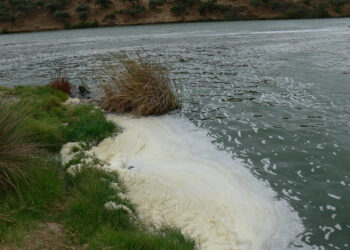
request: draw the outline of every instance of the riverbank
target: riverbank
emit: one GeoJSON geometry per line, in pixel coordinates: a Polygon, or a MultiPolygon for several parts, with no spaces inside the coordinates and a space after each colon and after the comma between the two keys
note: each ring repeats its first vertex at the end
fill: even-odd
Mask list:
{"type": "MultiPolygon", "coordinates": [[[[286,248],[291,242],[305,246],[297,237],[305,230],[300,219],[286,201],[276,199],[276,195],[267,183],[257,179],[243,166],[240,160],[231,158],[229,154],[218,150],[205,133],[174,114],[136,118],[129,115],[104,114],[100,109],[89,103],[85,104],[77,99],[69,99],[65,93],[47,86],[37,87],[18,87],[11,89],[1,88],[2,97],[10,101],[5,105],[1,105],[2,109],[9,107],[10,111],[24,109],[28,116],[18,127],[40,149],[45,151],[23,163],[21,170],[25,175],[14,178],[14,185],[4,192],[0,205],[0,247],[4,249],[42,248],[63,249],[69,248],[84,249],[194,249],[197,243],[202,249],[271,249],[286,248]]],[[[4,157],[0,157],[0,165],[10,166],[9,162],[4,162],[4,157]]],[[[0,137],[7,138],[2,129],[0,125],[0,137]]]]}
{"type": "Polygon", "coordinates": [[[18,86],[10,89],[1,87],[0,92],[1,107],[0,125],[1,147],[0,162],[1,169],[0,188],[0,249],[104,249],[108,248],[125,249],[193,249],[196,243],[185,236],[177,229],[164,226],[157,229],[143,224],[128,197],[128,191],[116,171],[106,171],[105,163],[91,155],[86,155],[85,152],[105,138],[120,133],[114,124],[106,120],[104,113],[93,105],[69,100],[67,94],[47,86],[35,87],[24,87],[18,86]],[[22,145],[34,147],[31,155],[22,151],[22,145]],[[27,135],[21,144],[10,140],[21,135],[27,135]],[[26,117],[16,124],[15,117],[26,117]],[[11,155],[5,154],[12,151],[11,155]],[[13,154],[17,155],[14,159],[13,154]]]}
{"type": "Polygon", "coordinates": [[[227,0],[187,1],[176,0],[172,1],[158,0],[127,2],[107,1],[80,3],[78,0],[57,2],[53,1],[44,2],[27,1],[5,2],[0,4],[0,33],[25,32],[83,28],[129,25],[186,22],[248,20],[298,19],[305,18],[313,18],[346,17],[350,16],[350,2],[342,0],[335,0],[321,1],[317,0],[303,1],[279,1],[269,0],[265,1],[259,0],[244,0],[231,2],[227,0]]]}
{"type": "MultiPolygon", "coordinates": [[[[81,84],[80,77],[89,78],[103,58],[120,51],[140,51],[154,58],[166,57],[171,68],[170,77],[183,83],[181,89],[182,109],[176,112],[178,116],[170,131],[181,131],[177,134],[184,135],[180,125],[192,124],[195,131],[201,130],[201,139],[206,132],[211,135],[210,139],[220,151],[224,151],[233,158],[243,159],[241,165],[228,165],[229,169],[247,168],[257,178],[269,183],[279,199],[286,200],[298,214],[305,227],[305,233],[300,235],[301,240],[314,248],[345,249],[350,245],[349,238],[350,181],[347,167],[350,163],[349,146],[350,116],[348,109],[350,105],[348,82],[349,70],[348,36],[350,38],[349,18],[327,19],[199,23],[188,23],[165,25],[152,25],[20,34],[0,37],[1,50],[0,71],[1,85],[14,86],[19,83],[28,84],[46,84],[55,68],[61,68],[75,86],[81,84]]],[[[97,84],[92,80],[87,82],[92,94],[97,84]]],[[[161,131],[160,127],[148,126],[155,131],[161,131]]],[[[135,170],[144,166],[135,164],[135,170]]],[[[191,141],[194,136],[186,139],[191,141]]],[[[145,124],[139,124],[145,129],[145,124]]]]}

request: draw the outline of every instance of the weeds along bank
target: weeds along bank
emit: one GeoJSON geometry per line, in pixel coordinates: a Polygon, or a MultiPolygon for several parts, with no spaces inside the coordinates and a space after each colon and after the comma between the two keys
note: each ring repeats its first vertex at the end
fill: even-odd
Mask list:
{"type": "Polygon", "coordinates": [[[104,165],[96,158],[85,155],[84,151],[102,140],[119,132],[113,123],[106,120],[103,111],[89,104],[66,105],[67,95],[61,91],[45,87],[16,87],[12,89],[1,88],[0,125],[0,244],[0,249],[60,249],[73,248],[104,249],[108,248],[121,249],[194,249],[194,241],[182,235],[179,230],[163,227],[156,230],[143,225],[133,205],[126,195],[126,190],[117,172],[109,172],[100,167],[104,165]],[[61,164],[58,156],[63,144],[72,145],[70,153],[74,156],[61,164]],[[65,171],[74,169],[77,164],[82,167],[80,172],[65,171]],[[80,142],[75,144],[65,144],[68,142],[80,142]]]}

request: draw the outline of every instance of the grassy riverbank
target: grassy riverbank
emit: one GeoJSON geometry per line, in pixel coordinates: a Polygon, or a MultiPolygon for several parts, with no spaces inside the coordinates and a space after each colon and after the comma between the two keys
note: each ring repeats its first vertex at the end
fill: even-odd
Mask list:
{"type": "MultiPolygon", "coordinates": [[[[19,161],[0,153],[0,175],[6,175],[12,180],[13,186],[7,183],[6,178],[0,179],[2,186],[0,200],[0,249],[107,249],[193,249],[195,245],[194,241],[182,235],[179,230],[165,227],[161,229],[154,229],[146,228],[139,219],[134,207],[127,198],[127,191],[117,173],[108,172],[95,166],[103,166],[95,157],[85,155],[84,151],[109,136],[116,134],[118,130],[113,123],[106,120],[103,112],[91,104],[67,105],[63,103],[69,98],[65,93],[46,86],[39,87],[16,87],[12,89],[0,88],[0,100],[8,100],[0,107],[2,114],[14,114],[18,116],[8,115],[6,121],[0,117],[0,137],[5,138],[9,135],[2,133],[10,126],[12,135],[24,135],[22,144],[13,144],[13,148],[28,145],[33,146],[35,156],[19,161]],[[82,142],[81,146],[72,147],[74,157],[62,166],[59,153],[61,146],[68,142],[82,142]],[[6,171],[6,167],[13,166],[17,164],[21,175],[14,175],[6,171]],[[77,166],[78,163],[82,170],[73,175],[65,173],[67,169],[77,166]],[[19,123],[10,119],[14,117],[23,117],[19,123]]],[[[14,151],[19,157],[21,151],[14,151]]]]}

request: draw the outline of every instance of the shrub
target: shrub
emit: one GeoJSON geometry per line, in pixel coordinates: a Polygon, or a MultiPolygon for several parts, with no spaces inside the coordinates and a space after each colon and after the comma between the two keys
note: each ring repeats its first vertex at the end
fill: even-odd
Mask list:
{"type": "Polygon", "coordinates": [[[0,11],[0,21],[11,21],[11,22],[15,21],[15,17],[14,17],[5,11],[1,10],[0,11]]]}
{"type": "Polygon", "coordinates": [[[69,95],[71,94],[71,85],[68,78],[64,77],[59,76],[61,75],[56,75],[58,76],[53,77],[50,82],[49,85],[51,88],[60,90],[69,95]]]}
{"type": "Polygon", "coordinates": [[[4,28],[0,31],[0,34],[8,34],[9,32],[6,27],[4,28]]]}
{"type": "Polygon", "coordinates": [[[28,0],[9,0],[8,2],[12,7],[14,9],[18,11],[28,12],[32,10],[36,6],[32,1],[28,0]]]}
{"type": "Polygon", "coordinates": [[[66,0],[53,0],[49,2],[45,5],[45,9],[46,8],[53,12],[58,10],[62,10],[64,7],[66,3],[66,0]]]}
{"type": "Polygon", "coordinates": [[[71,29],[72,27],[71,23],[67,21],[64,23],[64,29],[71,29]]]}
{"type": "Polygon", "coordinates": [[[129,15],[133,17],[135,17],[140,14],[144,12],[147,9],[143,6],[137,5],[137,6],[130,8],[118,11],[121,13],[119,14],[124,14],[129,15]]]}
{"type": "Polygon", "coordinates": [[[159,6],[160,6],[164,5],[164,1],[162,0],[150,0],[149,3],[150,10],[151,9],[155,9],[159,6]]]}
{"type": "Polygon", "coordinates": [[[0,10],[8,11],[9,8],[7,6],[4,2],[5,1],[1,1],[0,4],[0,10]]]}
{"type": "Polygon", "coordinates": [[[343,10],[343,6],[349,1],[346,0],[331,0],[330,3],[332,6],[333,4],[334,11],[339,14],[342,14],[343,10]]]}
{"type": "Polygon", "coordinates": [[[296,7],[297,7],[295,3],[294,2],[286,1],[272,0],[267,3],[267,7],[273,10],[285,12],[286,11],[288,11],[296,7]]]}
{"type": "Polygon", "coordinates": [[[335,6],[334,9],[335,12],[339,14],[342,14],[343,10],[341,7],[335,6]]]}
{"type": "Polygon", "coordinates": [[[131,15],[129,16],[135,17],[145,11],[146,11],[146,8],[144,6],[138,5],[137,6],[130,8],[122,10],[119,11],[120,14],[131,15]]]}
{"type": "Polygon", "coordinates": [[[86,21],[87,17],[88,17],[88,13],[90,8],[89,5],[88,5],[84,3],[80,3],[80,5],[79,3],[75,10],[78,14],[80,20],[82,21],[86,21]]]}
{"type": "Polygon", "coordinates": [[[252,5],[256,7],[261,6],[264,4],[262,0],[251,0],[250,3],[252,5]]]}
{"type": "Polygon", "coordinates": [[[184,4],[180,3],[179,3],[175,5],[169,10],[176,16],[184,15],[186,10],[186,6],[184,4]]]}
{"type": "Polygon", "coordinates": [[[95,4],[98,5],[100,5],[105,8],[109,6],[112,2],[111,0],[95,0],[95,4]]]}
{"type": "Polygon", "coordinates": [[[36,5],[40,7],[44,7],[45,5],[45,0],[38,0],[36,3],[36,5]]]}
{"type": "Polygon", "coordinates": [[[85,10],[84,12],[79,12],[79,19],[82,21],[86,21],[88,14],[85,10]]]}
{"type": "Polygon", "coordinates": [[[193,7],[196,2],[199,2],[199,0],[175,0],[175,3],[180,4],[182,4],[189,7],[193,7]]]}
{"type": "Polygon", "coordinates": [[[210,13],[217,12],[226,13],[230,10],[230,6],[218,4],[217,5],[216,0],[210,0],[206,2],[201,2],[198,9],[199,13],[203,16],[204,16],[208,13],[210,13]]]}
{"type": "Polygon", "coordinates": [[[234,13],[230,12],[226,12],[225,14],[224,12],[224,20],[227,21],[232,21],[237,19],[237,17],[234,13]]]}
{"type": "Polygon", "coordinates": [[[298,8],[297,8],[289,10],[285,13],[285,17],[287,18],[294,19],[311,18],[314,16],[313,12],[306,7],[300,7],[298,8]]]}
{"type": "Polygon", "coordinates": [[[99,25],[99,24],[98,20],[94,20],[93,22],[85,22],[85,21],[77,23],[78,24],[74,24],[69,27],[70,29],[74,29],[91,28],[98,27],[99,25]]]}
{"type": "Polygon", "coordinates": [[[27,167],[38,155],[38,148],[36,144],[26,141],[26,136],[20,126],[26,121],[28,115],[25,113],[23,105],[18,109],[16,109],[11,105],[9,100],[0,99],[0,104],[0,192],[6,192],[10,190],[16,191],[18,184],[28,179],[29,168],[27,167]]]}
{"type": "Polygon", "coordinates": [[[158,62],[147,58],[138,54],[134,60],[124,53],[120,55],[113,55],[117,58],[119,65],[110,65],[105,67],[106,78],[102,80],[102,88],[104,92],[104,96],[101,101],[101,105],[105,110],[121,113],[131,113],[137,116],[159,115],[175,109],[179,107],[179,102],[178,97],[174,83],[170,79],[167,67],[158,62]],[[120,65],[122,70],[117,70],[120,65]]]}
{"type": "Polygon", "coordinates": [[[344,6],[348,1],[349,0],[330,0],[330,4],[335,6],[336,7],[340,7],[340,8],[344,6]]]}
{"type": "Polygon", "coordinates": [[[316,14],[316,17],[321,18],[326,18],[330,16],[327,9],[328,9],[328,4],[324,2],[321,2],[316,5],[314,5],[315,10],[316,14]]]}
{"type": "Polygon", "coordinates": [[[116,17],[115,13],[113,11],[112,13],[105,15],[104,19],[115,19],[116,17]]]}
{"type": "Polygon", "coordinates": [[[53,17],[54,19],[58,19],[62,20],[69,19],[71,17],[69,13],[70,12],[64,11],[56,11],[55,13],[54,11],[53,17]]]}
{"type": "Polygon", "coordinates": [[[89,5],[88,5],[84,3],[80,3],[80,5],[79,3],[75,10],[77,12],[88,12],[90,8],[89,5]]]}

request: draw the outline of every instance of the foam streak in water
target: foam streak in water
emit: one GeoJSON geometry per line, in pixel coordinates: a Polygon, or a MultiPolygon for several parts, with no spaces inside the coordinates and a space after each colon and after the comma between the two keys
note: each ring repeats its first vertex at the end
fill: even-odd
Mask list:
{"type": "Polygon", "coordinates": [[[233,160],[228,153],[217,150],[206,135],[205,131],[200,131],[184,119],[169,116],[144,118],[136,119],[123,116],[110,116],[109,118],[123,128],[123,132],[114,138],[108,138],[92,150],[98,157],[109,162],[111,168],[118,171],[124,179],[129,192],[130,199],[135,205],[140,215],[145,222],[160,226],[164,224],[178,227],[185,233],[198,240],[201,249],[285,249],[290,247],[290,243],[304,230],[298,216],[285,201],[276,199],[275,194],[267,184],[255,178],[243,165],[240,160],[233,160]],[[128,170],[127,166],[134,166],[133,170],[128,170]]]}

